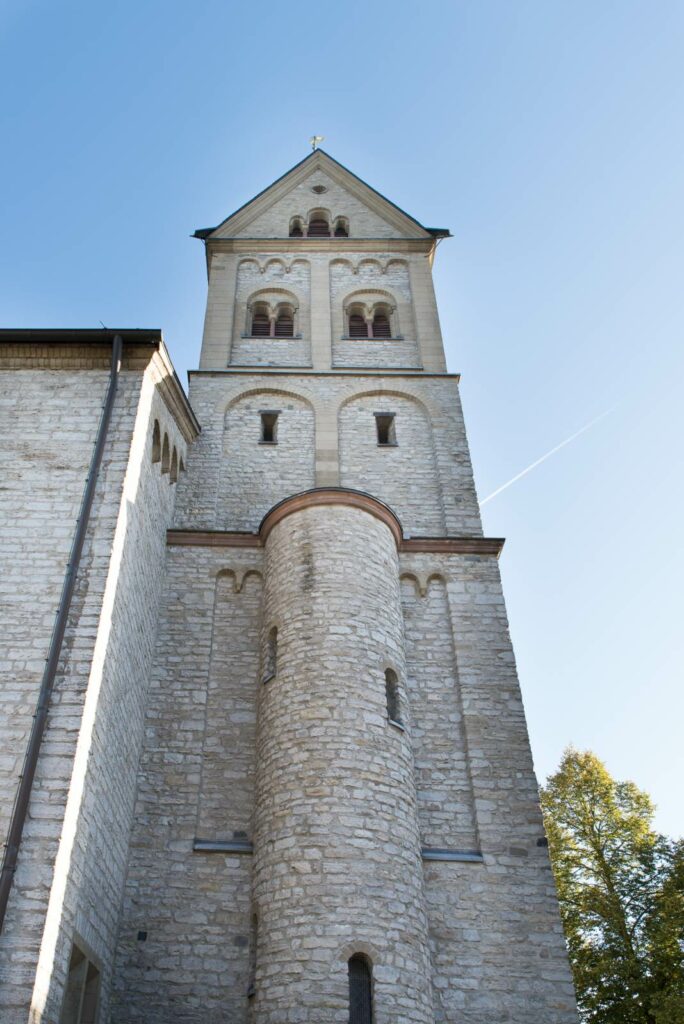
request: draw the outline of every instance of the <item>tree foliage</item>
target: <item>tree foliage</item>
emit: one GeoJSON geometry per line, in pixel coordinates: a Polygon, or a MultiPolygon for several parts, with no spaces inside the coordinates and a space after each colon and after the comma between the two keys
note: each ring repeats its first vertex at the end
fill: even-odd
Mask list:
{"type": "Polygon", "coordinates": [[[567,749],[557,772],[548,779],[541,795],[552,863],[582,1020],[591,1024],[684,1024],[684,843],[670,841],[652,829],[654,807],[650,798],[631,782],[616,782],[595,754],[567,749]]]}

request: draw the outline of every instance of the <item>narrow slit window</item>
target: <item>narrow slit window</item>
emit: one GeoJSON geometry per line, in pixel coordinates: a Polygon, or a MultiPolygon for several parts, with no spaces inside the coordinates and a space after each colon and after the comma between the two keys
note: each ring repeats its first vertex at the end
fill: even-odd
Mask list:
{"type": "Polygon", "coordinates": [[[263,411],[260,413],[261,421],[261,432],[260,443],[265,444],[277,444],[277,430],[279,411],[263,411]]]}
{"type": "Polygon", "coordinates": [[[277,654],[278,634],[277,627],[273,626],[268,633],[263,675],[262,676],[262,682],[265,683],[274,678],[277,672],[277,654]]]}
{"type": "Polygon", "coordinates": [[[349,990],[349,1024],[373,1024],[372,969],[370,961],[361,954],[356,954],[348,960],[349,990]]]}
{"type": "Polygon", "coordinates": [[[385,687],[387,711],[387,716],[389,721],[399,725],[403,725],[402,719],[398,680],[396,673],[389,668],[385,673],[385,687]]]}
{"type": "Polygon", "coordinates": [[[395,420],[395,414],[391,413],[375,413],[377,436],[377,443],[381,446],[397,446],[395,420]]]}

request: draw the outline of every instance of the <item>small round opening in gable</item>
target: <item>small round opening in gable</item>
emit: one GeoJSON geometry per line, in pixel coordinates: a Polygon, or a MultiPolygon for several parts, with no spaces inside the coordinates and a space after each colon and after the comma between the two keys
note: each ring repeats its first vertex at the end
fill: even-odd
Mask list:
{"type": "Polygon", "coordinates": [[[327,192],[328,190],[326,186],[321,184],[316,185],[312,186],[311,191],[316,194],[322,194],[327,192]]]}

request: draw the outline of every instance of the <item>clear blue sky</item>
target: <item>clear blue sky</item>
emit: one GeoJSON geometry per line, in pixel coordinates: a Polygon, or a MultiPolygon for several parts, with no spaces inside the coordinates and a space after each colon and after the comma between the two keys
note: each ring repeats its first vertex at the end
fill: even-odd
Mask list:
{"type": "Polygon", "coordinates": [[[462,391],[479,494],[482,498],[607,408],[612,413],[483,508],[485,531],[508,538],[501,565],[538,775],[553,771],[567,742],[594,750],[617,776],[632,778],[655,797],[661,829],[681,835],[684,707],[682,680],[682,430],[684,210],[684,6],[681,2],[473,0],[466,2],[211,2],[0,2],[1,194],[0,312],[5,326],[161,326],[181,377],[197,363],[205,294],[202,244],[188,237],[195,228],[214,224],[306,155],[309,135],[326,135],[325,149],[424,223],[451,228],[455,237],[439,246],[436,281],[450,370],[463,372],[462,391]]]}

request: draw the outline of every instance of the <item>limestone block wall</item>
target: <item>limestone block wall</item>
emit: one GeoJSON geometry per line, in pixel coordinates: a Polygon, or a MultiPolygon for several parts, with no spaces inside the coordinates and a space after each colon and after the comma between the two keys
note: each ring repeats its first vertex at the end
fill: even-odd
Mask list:
{"type": "Polygon", "coordinates": [[[268,510],[277,502],[290,495],[314,486],[315,431],[314,412],[309,402],[284,391],[254,389],[229,405],[225,414],[216,521],[219,528],[254,532],[268,510]],[[278,410],[277,444],[261,443],[261,410],[278,410]]]}
{"type": "MultiPolygon", "coordinates": [[[[369,208],[330,175],[319,169],[298,184],[243,228],[234,233],[237,238],[287,238],[291,219],[298,215],[308,221],[308,215],[311,210],[324,210],[332,220],[341,215],[349,220],[349,232],[351,237],[378,238],[390,238],[397,235],[396,228],[369,208]],[[323,187],[326,191],[320,194],[312,190],[317,187],[323,187]]],[[[217,233],[220,237],[222,233],[220,229],[217,233]]]]}
{"type": "Polygon", "coordinates": [[[436,1024],[496,1024],[503,1019],[515,1024],[577,1024],[575,1001],[544,834],[537,789],[497,565],[492,557],[417,554],[401,554],[401,571],[405,578],[404,599],[420,822],[435,839],[451,835],[454,842],[468,842],[471,832],[456,830],[464,817],[458,806],[473,802],[475,832],[483,858],[482,864],[425,862],[424,872],[431,945],[436,1024]],[[437,681],[423,658],[440,646],[433,632],[437,607],[442,618],[443,637],[454,637],[456,690],[438,690],[440,707],[429,703],[437,681]],[[442,759],[449,739],[446,720],[453,721],[452,750],[448,762],[442,759]],[[453,822],[441,817],[442,802],[452,805],[457,813],[453,822]],[[425,792],[427,763],[432,771],[431,792],[425,792]]]}
{"type": "Polygon", "coordinates": [[[277,627],[276,672],[259,690],[253,885],[257,931],[254,1021],[263,1024],[294,1020],[316,1024],[345,1020],[348,1008],[347,960],[354,952],[364,952],[373,963],[375,1019],[379,1024],[414,1024],[433,1020],[409,720],[406,731],[388,722],[384,670],[395,670],[406,710],[406,679],[395,541],[388,527],[364,510],[330,506],[301,509],[275,524],[266,542],[264,637],[277,627]]]}
{"type": "Polygon", "coordinates": [[[326,373],[231,374],[200,371],[191,375],[191,400],[202,425],[202,433],[190,452],[188,470],[179,487],[175,523],[179,528],[253,530],[257,524],[257,513],[268,504],[311,486],[340,485],[370,491],[392,506],[408,533],[479,537],[482,532],[456,378],[439,376],[326,373]],[[297,443],[296,457],[291,448],[276,448],[264,454],[255,441],[258,408],[282,408],[283,392],[300,400],[313,410],[313,432],[297,443]],[[259,392],[259,398],[246,416],[243,441],[230,449],[226,412],[244,391],[259,392]],[[374,411],[395,412],[398,448],[378,451],[374,411]],[[243,486],[251,491],[251,504],[240,497],[243,486]],[[311,478],[313,458],[315,467],[314,483],[303,483],[311,478]],[[257,511],[254,504],[255,495],[264,502],[257,511]]]}
{"type": "Polygon", "coordinates": [[[329,270],[333,349],[333,366],[369,367],[422,368],[413,313],[408,259],[397,254],[384,255],[380,258],[351,253],[348,257],[336,257],[331,260],[329,270]],[[349,303],[361,303],[369,312],[375,303],[386,303],[392,310],[390,318],[393,341],[349,339],[345,310],[349,303]]]}
{"type": "MultiPolygon", "coordinates": [[[[124,349],[124,363],[64,647],[0,949],[0,1015],[13,1020],[58,1020],[72,939],[78,932],[102,965],[102,1014],[106,1013],[135,785],[135,766],[142,734],[142,713],[156,619],[156,602],[163,574],[165,527],[171,516],[175,489],[152,458],[152,421],[156,417],[183,454],[186,444],[156,389],[157,370],[134,367],[124,349]]],[[[64,357],[73,364],[65,370],[14,371],[2,391],[15,404],[1,434],[8,439],[23,425],[26,429],[14,455],[15,477],[2,499],[23,504],[20,533],[6,559],[0,577],[12,583],[18,599],[8,600],[15,623],[8,641],[17,689],[2,688],[12,705],[4,709],[14,730],[2,747],[11,757],[3,797],[8,804],[14,796],[16,766],[23,757],[29,720],[33,713],[54,615],[107,380],[108,352],[78,354],[73,347],[64,357]],[[42,581],[30,608],[23,596],[42,581]]]]}
{"type": "Polygon", "coordinates": [[[261,550],[171,546],[168,551],[167,574],[145,722],[145,732],[115,973],[115,991],[111,1012],[111,1024],[166,1024],[170,1019],[179,1024],[247,1024],[251,921],[251,857],[194,851],[194,839],[252,841],[256,708],[260,666],[259,639],[261,616],[261,550]]]}
{"type": "Polygon", "coordinates": [[[480,846],[475,812],[468,739],[465,727],[460,682],[457,672],[453,636],[450,624],[446,585],[442,576],[434,576],[428,581],[421,581],[423,593],[416,577],[406,574],[402,578],[402,607],[404,620],[407,666],[407,684],[413,724],[412,735],[419,821],[423,846],[478,851],[480,846]]]}
{"type": "MultiPolygon", "coordinates": [[[[311,364],[311,277],[309,260],[292,256],[284,257],[274,256],[245,257],[238,259],[235,295],[235,308],[232,320],[232,341],[230,360],[231,365],[277,365],[306,366],[311,364]],[[265,302],[274,308],[281,302],[290,304],[295,311],[294,333],[302,337],[272,340],[251,338],[251,323],[250,304],[260,301],[265,302]]],[[[225,329],[229,337],[230,325],[227,321],[225,329]]]]}
{"type": "Polygon", "coordinates": [[[435,443],[428,414],[422,404],[398,394],[383,393],[354,398],[343,405],[338,414],[339,431],[340,485],[366,491],[382,500],[399,514],[406,535],[439,536],[445,532],[445,515],[435,455],[435,443]],[[396,446],[378,444],[375,411],[390,411],[395,417],[396,446]]]}
{"type": "Polygon", "coordinates": [[[425,251],[391,251],[366,252],[348,247],[342,256],[332,242],[323,241],[321,250],[298,248],[299,239],[287,240],[285,251],[266,247],[249,252],[214,252],[211,257],[208,295],[201,367],[220,369],[229,366],[299,366],[325,370],[337,367],[413,368],[440,372],[445,370],[443,347],[429,260],[425,251]],[[250,304],[261,300],[273,309],[282,301],[295,309],[295,336],[291,339],[255,339],[248,336],[251,328],[250,304]],[[349,340],[345,310],[350,303],[358,303],[370,313],[377,302],[390,307],[392,340],[349,340]]]}

